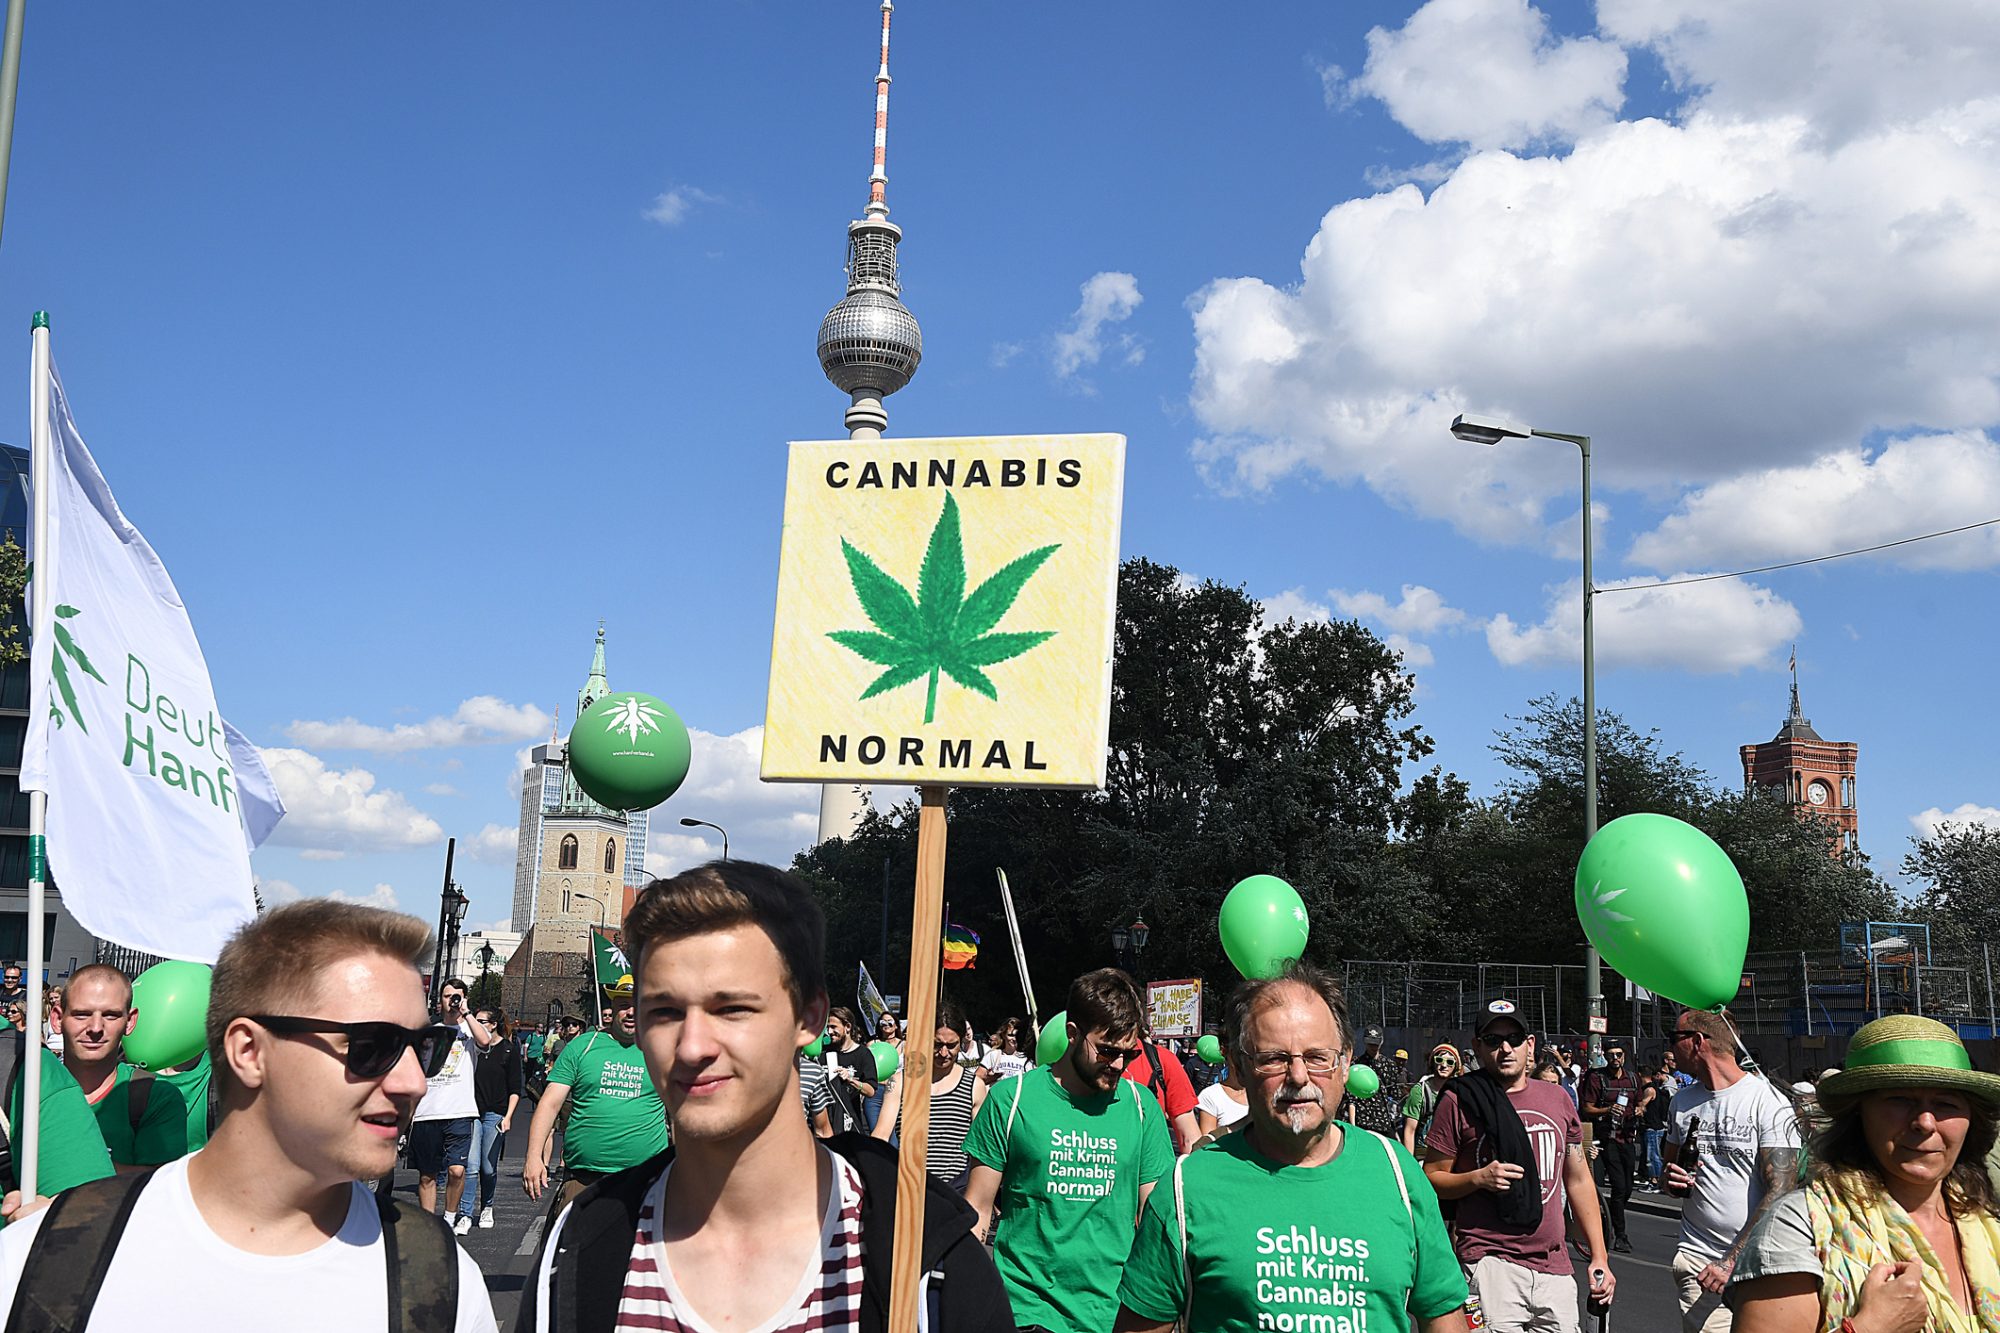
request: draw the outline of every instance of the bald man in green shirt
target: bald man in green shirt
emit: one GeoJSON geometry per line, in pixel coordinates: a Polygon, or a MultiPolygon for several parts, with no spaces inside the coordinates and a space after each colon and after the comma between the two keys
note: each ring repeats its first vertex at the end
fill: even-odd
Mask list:
{"type": "Polygon", "coordinates": [[[108,964],[90,964],[78,969],[65,984],[57,1016],[64,1039],[62,1062],[94,1111],[106,1147],[119,1171],[135,1171],[181,1158],[188,1150],[188,1105],[182,1088],[123,1060],[122,1039],[132,1031],[140,1015],[132,1004],[133,986],[120,970],[108,964]]]}

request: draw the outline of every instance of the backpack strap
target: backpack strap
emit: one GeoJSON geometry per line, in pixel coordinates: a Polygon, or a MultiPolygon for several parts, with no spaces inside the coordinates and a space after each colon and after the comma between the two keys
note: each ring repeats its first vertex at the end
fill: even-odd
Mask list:
{"type": "Polygon", "coordinates": [[[152,1177],[151,1169],[88,1182],[59,1194],[50,1205],[26,1257],[23,1275],[5,1326],[5,1333],[80,1333],[87,1326],[96,1299],[139,1194],[152,1177]]]}
{"type": "Polygon", "coordinates": [[[1172,1171],[1172,1182],[1174,1202],[1183,1266],[1184,1296],[1180,1323],[1183,1328],[1192,1328],[1191,1315],[1194,1277],[1192,1267],[1191,1256],[1188,1251],[1186,1214],[1182,1172],[1187,1156],[1177,1156],[1172,1171]]]}
{"type": "Polygon", "coordinates": [[[135,1067],[128,1081],[128,1118],[131,1130],[136,1135],[142,1123],[148,1106],[155,1077],[154,1072],[148,1069],[135,1067]]]}
{"type": "Polygon", "coordinates": [[[1006,1126],[1005,1141],[1011,1145],[1012,1131],[1019,1108],[1022,1092],[1022,1086],[1029,1071],[1025,1071],[1013,1078],[1016,1084],[1012,1103],[1007,1119],[1006,1126]]]}
{"type": "Polygon", "coordinates": [[[1394,1144],[1388,1137],[1371,1130],[1361,1130],[1378,1141],[1387,1156],[1401,1196],[1410,1228],[1411,1254],[1416,1255],[1418,1244],[1417,1231],[1414,1220],[1414,1211],[1404,1170],[1394,1144]]]}
{"type": "Polygon", "coordinates": [[[456,1241],[449,1225],[440,1218],[383,1194],[377,1198],[383,1239],[389,1315],[388,1333],[452,1333],[457,1321],[459,1268],[456,1241]]]}
{"type": "Polygon", "coordinates": [[[1149,1070],[1149,1086],[1163,1111],[1167,1109],[1167,1093],[1159,1046],[1141,1039],[1141,1045],[1148,1058],[1149,1070]]]}

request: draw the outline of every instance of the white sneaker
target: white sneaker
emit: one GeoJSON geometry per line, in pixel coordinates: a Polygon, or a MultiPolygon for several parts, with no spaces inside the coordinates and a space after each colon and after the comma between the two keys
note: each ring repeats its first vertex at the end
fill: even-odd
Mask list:
{"type": "Polygon", "coordinates": [[[482,1208],[478,1216],[477,1225],[483,1229],[491,1229],[494,1225],[493,1209],[488,1206],[482,1208]]]}
{"type": "Polygon", "coordinates": [[[456,1218],[453,1229],[456,1235],[461,1236],[468,1235],[473,1225],[471,1217],[461,1215],[456,1218]]]}

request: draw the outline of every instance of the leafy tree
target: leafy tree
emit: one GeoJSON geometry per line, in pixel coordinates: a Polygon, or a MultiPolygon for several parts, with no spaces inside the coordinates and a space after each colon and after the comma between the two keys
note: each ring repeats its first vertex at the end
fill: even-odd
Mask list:
{"type": "Polygon", "coordinates": [[[1840,922],[1893,918],[1903,911],[1893,890],[1870,867],[1866,855],[1844,849],[1836,826],[1763,790],[1716,794],[1698,811],[1693,821],[1721,845],[1742,875],[1750,907],[1752,952],[1822,949],[1836,946],[1840,922]]]}
{"type": "Polygon", "coordinates": [[[1914,846],[1901,863],[1902,874],[1925,884],[1916,906],[1915,917],[1930,924],[1934,948],[1962,948],[2000,936],[2000,830],[1980,823],[1945,823],[1929,836],[1912,840],[1914,846]]]}
{"type": "Polygon", "coordinates": [[[21,633],[23,601],[27,580],[27,564],[25,554],[10,532],[0,543],[0,669],[26,661],[27,651],[21,633]]]}

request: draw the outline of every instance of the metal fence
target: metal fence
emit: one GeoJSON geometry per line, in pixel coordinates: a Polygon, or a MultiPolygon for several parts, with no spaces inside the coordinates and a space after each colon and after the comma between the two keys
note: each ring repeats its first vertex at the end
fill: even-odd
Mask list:
{"type": "MultiPolygon", "coordinates": [[[[1966,1040],[2000,1037],[2000,1006],[1996,1006],[1992,947],[1982,944],[1970,952],[1940,958],[1924,952],[1862,954],[1842,949],[1751,954],[1745,963],[1740,990],[1729,1006],[1743,1034],[1773,1037],[1845,1036],[1873,1018],[1894,1013],[1918,1013],[1953,1026],[1966,1040]]],[[[1343,963],[1343,984],[1353,1025],[1428,1031],[1470,1031],[1486,1001],[1503,996],[1519,1005],[1524,1022],[1532,1030],[1548,1034],[1582,1034],[1586,1029],[1584,969],[1580,964],[1355,960],[1343,963]]],[[[1663,1041],[1671,1032],[1676,1004],[1634,988],[1607,967],[1601,975],[1609,1032],[1639,1040],[1663,1041]]]]}

